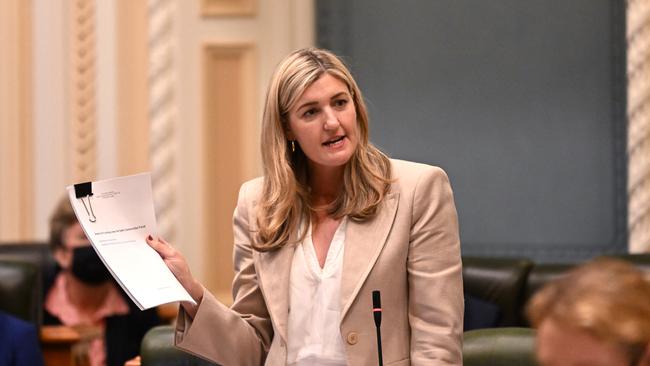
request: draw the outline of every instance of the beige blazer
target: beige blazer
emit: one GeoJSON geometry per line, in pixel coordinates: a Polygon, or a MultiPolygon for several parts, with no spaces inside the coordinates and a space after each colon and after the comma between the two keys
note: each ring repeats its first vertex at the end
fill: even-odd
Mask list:
{"type": "MultiPolygon", "coordinates": [[[[370,220],[362,222],[348,221],[345,243],[341,289],[341,336],[345,341],[348,365],[378,365],[376,335],[372,312],[372,290],[381,290],[383,310],[382,341],[384,365],[462,365],[461,351],[463,314],[463,296],[458,223],[451,187],[444,171],[436,167],[392,159],[394,183],[378,214],[370,220]]],[[[261,192],[262,180],[258,178],[242,185],[234,218],[234,264],[236,273],[233,284],[234,303],[231,308],[223,306],[206,290],[194,320],[181,311],[177,324],[175,343],[180,348],[222,365],[286,365],[287,351],[287,323],[289,308],[289,287],[290,269],[295,246],[288,245],[274,252],[261,253],[251,249],[252,231],[256,230],[255,207],[261,192]]]]}

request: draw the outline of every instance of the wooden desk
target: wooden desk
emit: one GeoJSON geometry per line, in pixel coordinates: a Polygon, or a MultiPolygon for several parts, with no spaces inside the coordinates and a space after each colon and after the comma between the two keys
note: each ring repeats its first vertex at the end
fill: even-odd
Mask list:
{"type": "Polygon", "coordinates": [[[81,338],[81,336],[77,330],[66,326],[42,326],[40,332],[40,337],[45,366],[73,366],[72,351],[73,346],[79,342],[81,338]]]}

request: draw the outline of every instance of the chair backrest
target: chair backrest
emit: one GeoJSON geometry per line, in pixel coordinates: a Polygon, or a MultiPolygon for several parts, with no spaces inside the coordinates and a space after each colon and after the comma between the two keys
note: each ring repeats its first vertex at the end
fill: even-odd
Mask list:
{"type": "Polygon", "coordinates": [[[0,259],[4,260],[9,259],[24,262],[32,263],[40,269],[43,276],[51,274],[51,273],[57,265],[52,255],[50,247],[47,242],[4,242],[0,244],[0,259]]]}
{"type": "Polygon", "coordinates": [[[56,263],[51,253],[49,244],[45,242],[13,242],[9,243],[0,243],[0,261],[6,261],[27,263],[31,264],[36,271],[36,282],[30,288],[33,294],[31,295],[35,302],[35,309],[30,310],[30,312],[34,311],[36,315],[30,315],[28,320],[34,321],[37,326],[42,325],[42,304],[45,290],[54,277],[56,269],[56,263]]]}
{"type": "Polygon", "coordinates": [[[505,328],[496,328],[473,330],[464,333],[463,352],[463,366],[536,366],[534,351],[535,331],[530,328],[505,328]]]}
{"type": "Polygon", "coordinates": [[[34,264],[18,261],[0,260],[0,310],[32,323],[38,327],[41,323],[41,303],[40,272],[34,264]]]}
{"type": "Polygon", "coordinates": [[[520,308],[522,308],[524,288],[528,274],[534,263],[527,258],[495,258],[473,257],[463,257],[463,281],[465,294],[490,303],[496,304],[499,308],[500,316],[497,323],[491,326],[517,326],[521,325],[520,308]]]}
{"type": "Polygon", "coordinates": [[[145,335],[142,341],[140,352],[142,366],[213,366],[216,365],[191,354],[185,352],[175,347],[173,341],[175,332],[173,326],[158,326],[149,330],[145,335]]]}
{"type": "Polygon", "coordinates": [[[525,285],[524,296],[524,306],[535,293],[547,284],[559,278],[571,269],[575,267],[575,264],[567,264],[546,263],[542,264],[536,264],[530,271],[525,285]]]}

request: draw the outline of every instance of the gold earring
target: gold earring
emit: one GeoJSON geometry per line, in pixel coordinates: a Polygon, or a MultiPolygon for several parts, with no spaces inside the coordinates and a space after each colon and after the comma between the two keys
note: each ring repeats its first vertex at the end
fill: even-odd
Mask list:
{"type": "Polygon", "coordinates": [[[291,140],[291,149],[292,153],[295,152],[295,140],[291,140]]]}

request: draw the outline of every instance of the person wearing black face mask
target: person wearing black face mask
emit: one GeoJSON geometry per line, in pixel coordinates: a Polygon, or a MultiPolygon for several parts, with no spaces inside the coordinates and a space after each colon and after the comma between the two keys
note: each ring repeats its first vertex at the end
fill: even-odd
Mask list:
{"type": "Polygon", "coordinates": [[[50,240],[52,251],[58,270],[51,282],[44,298],[44,325],[65,325],[81,330],[83,342],[77,349],[81,350],[81,354],[75,356],[84,359],[83,364],[109,366],[120,365],[139,354],[139,345],[146,331],[161,322],[154,308],[141,312],[115,282],[86,237],[66,196],[58,205],[50,221],[50,240]]]}
{"type": "Polygon", "coordinates": [[[90,286],[97,286],[102,284],[111,279],[110,273],[94,250],[90,245],[74,248],[73,251],[71,270],[72,274],[80,281],[90,286]]]}

